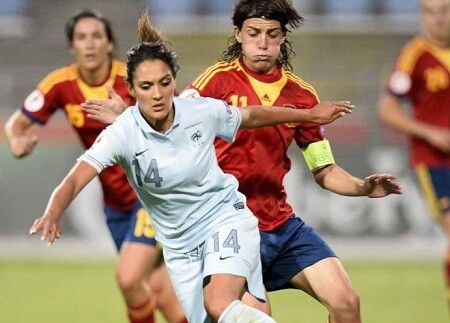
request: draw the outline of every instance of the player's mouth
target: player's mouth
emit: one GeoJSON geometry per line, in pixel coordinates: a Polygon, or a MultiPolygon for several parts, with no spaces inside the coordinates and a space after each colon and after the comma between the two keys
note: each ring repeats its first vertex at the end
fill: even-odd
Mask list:
{"type": "Polygon", "coordinates": [[[96,55],[94,54],[87,54],[84,56],[87,61],[94,61],[96,59],[96,55]]]}
{"type": "Polygon", "coordinates": [[[164,103],[160,103],[153,105],[153,109],[156,113],[157,112],[163,111],[165,106],[164,103]]]}
{"type": "Polygon", "coordinates": [[[268,55],[256,55],[255,58],[258,61],[269,61],[271,57],[268,55]]]}

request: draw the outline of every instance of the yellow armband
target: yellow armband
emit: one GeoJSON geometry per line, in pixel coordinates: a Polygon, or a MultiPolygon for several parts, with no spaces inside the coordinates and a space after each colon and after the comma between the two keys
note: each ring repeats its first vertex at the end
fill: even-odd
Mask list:
{"type": "Polygon", "coordinates": [[[329,141],[325,139],[321,141],[309,144],[306,148],[302,148],[302,152],[308,167],[312,171],[323,166],[336,163],[335,162],[330,146],[329,141]]]}

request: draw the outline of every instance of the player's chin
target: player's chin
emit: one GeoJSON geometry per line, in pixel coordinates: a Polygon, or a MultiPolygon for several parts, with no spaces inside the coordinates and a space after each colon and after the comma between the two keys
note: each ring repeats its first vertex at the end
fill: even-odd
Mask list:
{"type": "Polygon", "coordinates": [[[274,67],[275,63],[275,61],[269,60],[264,60],[258,59],[260,60],[255,60],[253,63],[253,68],[256,72],[265,73],[270,72],[273,67],[274,67]]]}

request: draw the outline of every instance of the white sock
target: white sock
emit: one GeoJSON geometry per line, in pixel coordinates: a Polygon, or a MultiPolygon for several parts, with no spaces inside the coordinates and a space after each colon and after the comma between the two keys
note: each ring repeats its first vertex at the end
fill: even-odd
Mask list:
{"type": "Polygon", "coordinates": [[[274,323],[277,322],[269,316],[263,312],[247,305],[246,305],[239,300],[235,300],[226,308],[219,318],[218,323],[240,323],[244,322],[261,323],[274,323]]]}

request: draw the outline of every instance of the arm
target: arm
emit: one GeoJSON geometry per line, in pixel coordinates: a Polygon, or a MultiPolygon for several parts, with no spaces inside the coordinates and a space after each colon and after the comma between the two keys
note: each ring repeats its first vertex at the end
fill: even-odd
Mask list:
{"type": "Polygon", "coordinates": [[[354,107],[349,101],[337,101],[339,102],[326,101],[318,104],[310,109],[298,109],[282,107],[262,106],[249,106],[240,108],[242,115],[242,120],[240,128],[254,128],[275,125],[280,123],[301,122],[310,122],[320,124],[325,124],[330,123],[339,118],[351,113],[354,107]]]}
{"type": "Polygon", "coordinates": [[[22,158],[26,156],[31,152],[38,142],[38,137],[35,135],[28,135],[27,132],[28,130],[34,123],[26,116],[19,110],[18,110],[10,116],[6,123],[4,128],[5,132],[9,145],[12,155],[16,158],[22,158]]]}
{"type": "Polygon", "coordinates": [[[41,242],[47,240],[49,246],[53,243],[55,239],[60,237],[60,232],[59,223],[65,209],[69,206],[72,201],[87,184],[97,175],[97,171],[87,163],[83,161],[79,161],[72,169],[55,189],[50,198],[43,216],[35,220],[34,223],[30,229],[30,234],[32,235],[42,230],[41,242]]]}
{"type": "Polygon", "coordinates": [[[378,110],[378,116],[382,122],[396,130],[410,137],[415,137],[424,140],[436,148],[441,150],[446,153],[450,152],[450,131],[444,128],[425,123],[410,117],[403,111],[399,99],[393,95],[389,94],[385,94],[380,99],[378,110]]]}
{"type": "Polygon", "coordinates": [[[402,189],[395,176],[388,174],[374,174],[369,176],[364,179],[360,179],[350,174],[336,164],[330,164],[313,172],[315,180],[321,187],[339,195],[350,196],[365,196],[373,198],[383,197],[392,194],[402,194],[402,189]]]}

